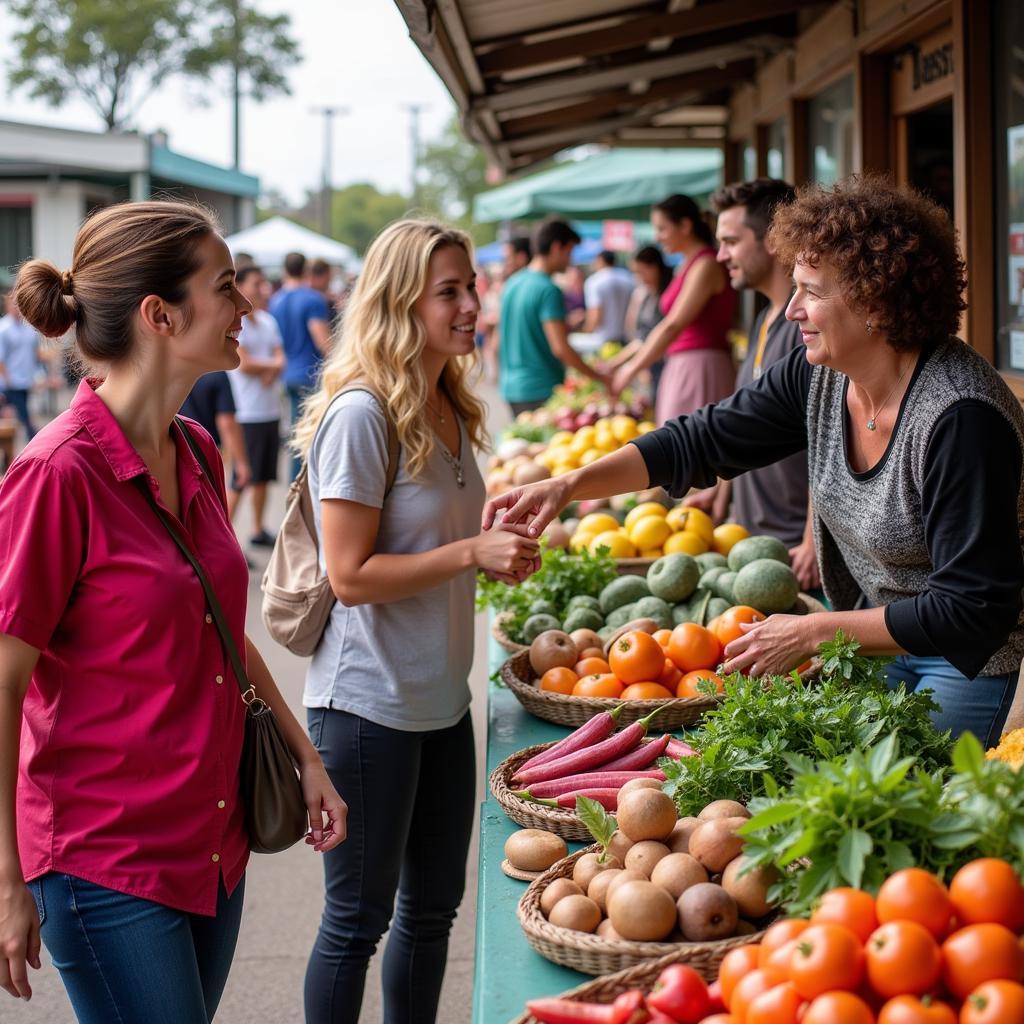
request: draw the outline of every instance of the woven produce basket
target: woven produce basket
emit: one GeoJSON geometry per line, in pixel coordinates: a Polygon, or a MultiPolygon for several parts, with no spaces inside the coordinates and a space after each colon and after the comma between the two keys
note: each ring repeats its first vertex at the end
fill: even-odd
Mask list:
{"type": "Polygon", "coordinates": [[[759,941],[763,931],[710,942],[638,942],[606,938],[551,925],[540,910],[540,899],[546,887],[558,878],[571,878],[576,861],[586,853],[599,851],[601,846],[593,845],[559,861],[529,885],[519,904],[517,913],[528,942],[533,949],[549,960],[584,973],[597,976],[628,969],[642,963],[675,954],[678,960],[687,964],[709,981],[715,979],[721,961],[729,950],[738,946],[759,941]]]}
{"type": "Polygon", "coordinates": [[[511,820],[525,828],[536,828],[555,833],[568,841],[592,843],[593,837],[577,816],[574,810],[566,808],[554,808],[528,801],[514,795],[511,779],[516,769],[530,758],[551,746],[551,742],[524,749],[513,754],[500,763],[492,772],[489,779],[490,790],[499,804],[511,820]]]}
{"type": "Polygon", "coordinates": [[[652,558],[646,558],[637,557],[633,558],[620,558],[615,560],[616,569],[619,575],[635,574],[636,575],[646,575],[650,567],[658,559],[652,558]]]}
{"type": "MultiPolygon", "coordinates": [[[[681,945],[675,952],[654,960],[647,960],[627,969],[602,976],[561,994],[558,998],[581,1002],[604,1004],[610,1003],[621,994],[638,988],[648,994],[664,968],[676,963],[688,963],[688,952],[681,945]]],[[[528,1011],[513,1020],[509,1024],[541,1024],[528,1011]]]]}
{"type": "Polygon", "coordinates": [[[529,646],[517,642],[511,639],[505,631],[507,623],[511,621],[513,617],[510,612],[502,612],[493,619],[491,630],[495,641],[505,650],[512,654],[517,654],[529,650],[529,646]]]}
{"type": "Polygon", "coordinates": [[[643,718],[659,708],[660,712],[651,725],[658,730],[667,732],[697,722],[707,710],[717,705],[719,698],[711,695],[692,698],[678,698],[654,700],[628,700],[572,696],[541,690],[535,684],[536,677],[530,664],[528,649],[508,659],[501,668],[501,678],[527,711],[542,719],[573,728],[581,726],[596,714],[624,705],[618,719],[619,726],[624,726],[643,718]]]}

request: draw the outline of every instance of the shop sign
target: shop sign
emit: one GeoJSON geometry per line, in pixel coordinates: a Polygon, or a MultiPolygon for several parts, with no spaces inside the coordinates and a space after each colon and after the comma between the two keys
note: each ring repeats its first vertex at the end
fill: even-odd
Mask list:
{"type": "Polygon", "coordinates": [[[633,221],[623,220],[605,220],[602,224],[602,245],[605,249],[615,252],[633,252],[635,245],[635,227],[633,221]]]}
{"type": "Polygon", "coordinates": [[[954,54],[951,28],[947,27],[908,46],[894,54],[892,84],[893,112],[898,115],[926,106],[951,94],[953,86],[954,54]]]}

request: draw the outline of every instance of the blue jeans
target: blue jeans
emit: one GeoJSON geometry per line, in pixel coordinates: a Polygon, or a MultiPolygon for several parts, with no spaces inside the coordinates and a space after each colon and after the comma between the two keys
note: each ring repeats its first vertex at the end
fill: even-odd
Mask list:
{"type": "Polygon", "coordinates": [[[61,976],[79,1024],[209,1024],[213,1019],[232,963],[243,905],[244,877],[229,899],[221,882],[216,917],[190,914],[141,898],[124,894],[66,874],[51,872],[29,883],[40,916],[42,940],[61,976]]]}
{"type": "Polygon", "coordinates": [[[463,895],[475,800],[475,752],[472,722],[469,712],[453,727],[427,732],[407,732],[386,728],[344,711],[315,708],[308,710],[309,731],[334,784],[349,806],[347,841],[324,855],[326,886],[324,913],[307,969],[304,994],[307,1024],[358,1024],[367,966],[395,911],[382,966],[383,1024],[434,1024],[446,961],[450,928],[463,895]]]}
{"type": "Polygon", "coordinates": [[[11,406],[24,427],[29,441],[36,434],[36,430],[31,420],[29,411],[28,402],[29,393],[27,389],[5,388],[3,392],[4,397],[11,406]]]}
{"type": "Polygon", "coordinates": [[[896,658],[887,668],[887,683],[894,689],[902,680],[910,693],[918,689],[932,691],[934,699],[941,707],[941,711],[932,715],[933,722],[940,731],[951,729],[954,738],[966,731],[971,731],[987,749],[997,744],[1014,696],[1018,672],[995,676],[979,676],[971,681],[943,658],[904,655],[896,658]]]}

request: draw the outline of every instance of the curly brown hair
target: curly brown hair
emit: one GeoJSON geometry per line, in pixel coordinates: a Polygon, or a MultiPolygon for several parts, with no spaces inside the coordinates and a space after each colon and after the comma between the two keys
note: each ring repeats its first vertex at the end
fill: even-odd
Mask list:
{"type": "Polygon", "coordinates": [[[844,300],[854,312],[873,315],[873,326],[883,332],[894,349],[901,351],[924,349],[957,332],[961,313],[965,310],[966,266],[958,250],[955,230],[944,208],[911,187],[896,187],[889,178],[879,175],[853,175],[826,189],[814,184],[800,187],[794,201],[777,209],[767,239],[777,259],[790,265],[801,263],[815,268],[824,260],[836,275],[844,300]]]}

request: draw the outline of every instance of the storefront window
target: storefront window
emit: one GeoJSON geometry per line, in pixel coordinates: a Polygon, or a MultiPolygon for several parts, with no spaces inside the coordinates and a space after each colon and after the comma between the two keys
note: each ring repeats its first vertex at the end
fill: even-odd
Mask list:
{"type": "Polygon", "coordinates": [[[994,86],[996,107],[995,156],[996,170],[996,304],[998,320],[997,364],[1000,368],[1024,372],[1024,9],[1017,0],[1001,0],[997,3],[996,58],[994,65],[994,86]]]}
{"type": "Polygon", "coordinates": [[[767,155],[767,173],[770,178],[785,179],[785,158],[787,125],[785,117],[778,119],[769,125],[767,135],[768,150],[767,155]]]}
{"type": "Polygon", "coordinates": [[[743,145],[742,154],[742,171],[744,180],[749,181],[757,177],[757,159],[756,150],[754,146],[748,143],[743,145]]]}
{"type": "Polygon", "coordinates": [[[852,159],[854,130],[853,87],[853,75],[847,75],[808,101],[808,130],[810,150],[809,168],[811,179],[823,185],[829,185],[851,173],[853,169],[852,159]]]}

